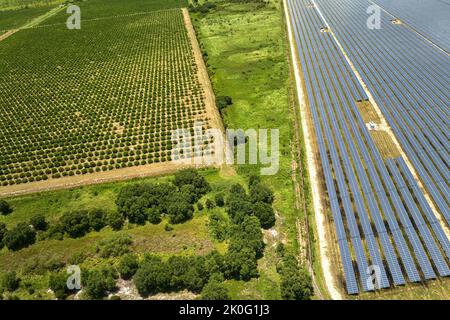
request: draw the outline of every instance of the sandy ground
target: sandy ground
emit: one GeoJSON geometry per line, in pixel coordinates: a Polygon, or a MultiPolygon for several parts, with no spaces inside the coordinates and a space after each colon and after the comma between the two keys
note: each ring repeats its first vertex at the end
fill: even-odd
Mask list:
{"type": "Polygon", "coordinates": [[[4,40],[18,31],[20,30],[18,29],[12,29],[14,30],[10,30],[5,33],[0,35],[0,41],[4,40]]]}
{"type": "Polygon", "coordinates": [[[399,151],[401,156],[405,161],[409,169],[420,188],[424,194],[427,201],[448,237],[450,234],[450,230],[447,225],[444,218],[438,210],[428,192],[425,188],[416,171],[414,167],[396,137],[384,116],[382,112],[370,91],[357,70],[353,63],[348,56],[343,47],[335,35],[333,31],[315,3],[314,0],[312,0],[316,7],[323,21],[324,21],[336,43],[346,59],[355,75],[362,86],[369,99],[381,121],[380,126],[387,132],[399,151]]]}
{"type": "Polygon", "coordinates": [[[198,67],[198,75],[199,81],[205,92],[205,98],[206,110],[209,120],[210,118],[212,128],[216,128],[224,132],[224,128],[221,117],[215,103],[215,97],[214,93],[209,77],[206,65],[205,65],[199,44],[187,9],[183,8],[182,10],[189,38],[191,42],[193,49],[194,56],[196,63],[198,67]]]}
{"type": "Polygon", "coordinates": [[[306,110],[307,106],[306,99],[303,89],[301,72],[295,54],[295,45],[291,27],[289,14],[286,0],[282,0],[284,1],[285,12],[292,56],[292,61],[294,68],[301,115],[301,119],[307,154],[307,163],[309,172],[310,182],[312,189],[312,194],[314,206],[315,216],[318,233],[320,253],[320,260],[325,280],[325,283],[332,299],[341,300],[342,296],[336,286],[336,279],[334,279],[330,261],[328,257],[328,246],[326,234],[326,220],[324,216],[323,208],[320,197],[320,187],[318,183],[318,165],[315,160],[312,148],[312,140],[309,129],[310,125],[307,120],[308,119],[306,110]]]}
{"type": "Polygon", "coordinates": [[[54,190],[74,188],[85,185],[98,184],[117,181],[162,175],[169,174],[178,170],[190,167],[193,165],[184,165],[171,162],[162,163],[117,169],[110,171],[100,172],[78,176],[66,177],[55,179],[50,179],[46,181],[41,181],[24,184],[5,186],[0,187],[0,197],[13,196],[54,190]]]}
{"type": "MultiPolygon", "coordinates": [[[[169,174],[181,169],[194,166],[170,162],[161,163],[118,169],[110,171],[89,174],[62,178],[16,185],[0,187],[0,197],[20,195],[61,189],[65,189],[77,187],[85,185],[105,183],[136,178],[148,177],[169,174]]],[[[208,74],[194,30],[187,9],[182,9],[189,37],[192,44],[195,58],[199,71],[198,73],[199,81],[204,90],[205,97],[206,111],[212,127],[219,129],[224,132],[223,125],[220,115],[216,107],[214,93],[209,78],[208,74]]],[[[3,36],[0,36],[1,41],[3,36]]]]}

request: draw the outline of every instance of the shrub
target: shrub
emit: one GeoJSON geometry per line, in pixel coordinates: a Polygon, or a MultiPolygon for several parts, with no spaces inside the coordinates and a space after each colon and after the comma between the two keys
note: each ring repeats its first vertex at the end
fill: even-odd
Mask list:
{"type": "Polygon", "coordinates": [[[94,209],[88,213],[89,224],[92,229],[96,231],[100,231],[106,224],[106,215],[104,211],[100,209],[94,209]]]}
{"type": "Polygon", "coordinates": [[[84,284],[84,288],[85,292],[89,298],[94,299],[101,299],[106,296],[108,291],[114,291],[116,288],[116,283],[115,279],[116,275],[112,269],[108,267],[105,267],[100,269],[91,271],[87,273],[83,279],[85,279],[84,284]]]}
{"type": "Polygon", "coordinates": [[[58,272],[56,273],[51,273],[49,279],[49,288],[54,292],[56,299],[63,300],[67,298],[67,296],[72,292],[68,289],[67,284],[67,274],[64,272],[58,272]]]}
{"type": "Polygon", "coordinates": [[[198,201],[197,206],[198,211],[202,211],[204,208],[203,204],[200,202],[199,203],[198,201]]]}
{"type": "Polygon", "coordinates": [[[228,106],[233,104],[232,99],[231,97],[227,96],[218,96],[216,99],[216,104],[219,110],[222,110],[228,106]]]}
{"type": "Polygon", "coordinates": [[[83,236],[89,232],[90,228],[88,212],[83,210],[81,211],[74,211],[68,212],[63,215],[61,219],[61,223],[65,232],[72,238],[78,238],[83,236]]]}
{"type": "Polygon", "coordinates": [[[313,290],[312,281],[310,276],[305,268],[299,266],[297,261],[294,256],[289,254],[284,256],[282,263],[281,269],[279,272],[281,276],[281,284],[280,286],[281,290],[282,298],[288,300],[310,300],[313,295],[313,290]]]}
{"type": "Polygon", "coordinates": [[[275,220],[276,220],[274,211],[271,205],[263,202],[256,202],[253,208],[254,215],[259,219],[261,225],[263,229],[268,229],[274,226],[275,224],[275,220]]]}
{"type": "Polygon", "coordinates": [[[2,278],[2,287],[6,289],[7,291],[12,292],[18,289],[20,282],[20,278],[18,278],[15,271],[11,271],[5,273],[2,278]]]}
{"type": "Polygon", "coordinates": [[[210,210],[214,208],[215,206],[214,200],[213,202],[211,199],[207,199],[205,203],[207,209],[210,210]]]}
{"type": "Polygon", "coordinates": [[[13,212],[13,209],[8,202],[4,200],[0,200],[0,214],[5,215],[7,215],[13,212]]]}
{"type": "Polygon", "coordinates": [[[147,218],[150,223],[155,224],[159,224],[161,221],[161,215],[160,210],[156,207],[154,207],[147,210],[147,218]]]}
{"type": "Polygon", "coordinates": [[[250,199],[253,203],[262,202],[269,204],[272,204],[274,200],[274,195],[272,191],[267,187],[259,183],[257,184],[251,185],[250,190],[250,199]]]}
{"type": "Polygon", "coordinates": [[[46,231],[48,227],[48,224],[43,214],[37,214],[30,219],[30,225],[32,225],[35,230],[44,231],[46,231]]]}
{"type": "Polygon", "coordinates": [[[36,238],[36,233],[28,224],[24,223],[20,223],[15,227],[7,232],[3,240],[4,244],[11,250],[15,251],[27,247],[35,242],[36,238]]]}
{"type": "Polygon", "coordinates": [[[175,224],[181,223],[187,221],[193,217],[194,209],[192,205],[179,193],[176,193],[172,195],[172,198],[167,202],[166,211],[169,218],[170,223],[175,224]]]}
{"type": "Polygon", "coordinates": [[[231,298],[226,288],[223,284],[223,276],[219,274],[215,274],[210,277],[210,278],[208,282],[204,287],[201,292],[201,299],[204,300],[231,300],[231,298]]]}
{"type": "Polygon", "coordinates": [[[135,284],[138,291],[141,295],[146,296],[153,293],[166,292],[169,290],[170,286],[171,276],[168,271],[166,266],[160,258],[150,255],[145,257],[143,262],[137,271],[133,278],[135,284]]]}
{"type": "Polygon", "coordinates": [[[116,231],[120,230],[123,226],[125,222],[124,216],[120,213],[116,211],[112,211],[107,215],[106,220],[107,224],[114,230],[116,231]]]}
{"type": "Polygon", "coordinates": [[[127,280],[133,277],[137,270],[139,266],[138,259],[136,255],[134,254],[124,254],[126,255],[122,256],[117,267],[117,269],[120,275],[123,279],[127,280]]]}
{"type": "Polygon", "coordinates": [[[115,257],[121,256],[131,251],[129,247],[130,247],[133,242],[129,235],[120,235],[118,236],[114,235],[114,236],[99,242],[96,247],[96,250],[100,257],[104,258],[115,257]]]}
{"type": "Polygon", "coordinates": [[[219,193],[215,195],[215,202],[218,207],[222,207],[226,204],[225,203],[224,197],[222,193],[219,193]]]}
{"type": "Polygon", "coordinates": [[[185,185],[192,185],[195,189],[196,194],[198,200],[202,196],[211,191],[211,187],[210,186],[204,177],[199,174],[196,169],[187,169],[179,171],[175,174],[174,182],[173,180],[174,185],[180,189],[185,185]]]}

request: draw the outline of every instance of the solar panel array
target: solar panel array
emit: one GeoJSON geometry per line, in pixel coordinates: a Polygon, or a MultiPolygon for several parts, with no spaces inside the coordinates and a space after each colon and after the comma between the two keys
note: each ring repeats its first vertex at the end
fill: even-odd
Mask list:
{"type": "MultiPolygon", "coordinates": [[[[449,240],[408,168],[401,158],[385,162],[374,143],[355,102],[369,99],[330,32],[325,32],[327,27],[318,9],[331,21],[330,27],[346,45],[346,50],[351,60],[360,58],[358,66],[363,74],[365,82],[371,84],[370,89],[384,114],[389,111],[389,122],[402,144],[407,143],[408,156],[413,155],[424,171],[417,169],[426,186],[436,189],[436,199],[441,199],[441,213],[448,218],[448,194],[439,187],[448,186],[448,126],[442,117],[450,111],[435,101],[431,111],[421,103],[430,99],[431,91],[423,95],[412,85],[413,79],[403,79],[403,84],[392,79],[398,75],[390,74],[391,80],[377,80],[380,76],[370,62],[364,65],[363,60],[374,59],[378,64],[376,70],[384,70],[383,60],[389,57],[368,57],[377,48],[386,55],[378,38],[371,48],[363,36],[368,30],[366,26],[366,6],[362,14],[364,26],[358,16],[363,4],[370,4],[365,0],[350,1],[326,0],[288,0],[288,6],[300,63],[305,81],[306,93],[313,122],[329,203],[335,226],[347,291],[350,295],[372,290],[369,266],[377,266],[379,270],[379,288],[402,285],[407,281],[417,282],[442,276],[449,276],[449,240]],[[399,107],[386,103],[404,94],[413,103],[399,107]],[[424,164],[424,159],[430,156],[440,157],[429,166],[424,164]],[[372,88],[376,87],[386,94],[387,88],[393,88],[386,96],[372,88]],[[404,129],[396,123],[406,121],[409,127],[404,129]],[[420,140],[422,136],[427,139],[427,146],[420,140]],[[411,118],[414,114],[421,115],[421,119],[411,118]],[[429,140],[439,143],[438,147],[429,140]]],[[[448,102],[448,92],[437,86],[435,99],[448,102]]],[[[427,64],[449,63],[434,51],[435,60],[415,62],[427,64]]],[[[449,79],[441,70],[433,69],[442,76],[439,81],[442,86],[449,79]]],[[[411,66],[404,64],[392,68],[405,70],[405,78],[411,66]]],[[[415,35],[415,41],[422,41],[420,51],[431,48],[415,35]]],[[[413,31],[405,30],[399,33],[392,31],[397,38],[413,31]]],[[[431,76],[424,71],[421,86],[431,76]]]]}
{"type": "Polygon", "coordinates": [[[371,0],[375,3],[397,18],[406,23],[419,33],[448,52],[450,52],[450,34],[449,30],[450,8],[450,0],[371,0]]]}

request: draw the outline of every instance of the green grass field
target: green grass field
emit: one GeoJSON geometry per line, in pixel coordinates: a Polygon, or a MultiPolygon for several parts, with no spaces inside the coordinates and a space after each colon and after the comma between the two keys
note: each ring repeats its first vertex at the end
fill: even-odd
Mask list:
{"type": "Polygon", "coordinates": [[[28,8],[24,8],[5,10],[0,10],[0,34],[7,30],[13,29],[17,29],[23,26],[37,18],[45,14],[54,8],[50,6],[43,6],[45,7],[28,8]]]}
{"type": "MultiPolygon", "coordinates": [[[[302,214],[294,209],[294,195],[292,177],[290,142],[292,138],[293,118],[289,103],[289,72],[286,53],[285,32],[282,17],[282,9],[277,1],[271,1],[266,7],[260,8],[254,3],[243,4],[211,1],[218,4],[218,8],[203,16],[199,14],[192,15],[199,41],[208,55],[207,64],[216,96],[225,95],[233,97],[233,104],[224,111],[224,121],[229,128],[237,129],[260,128],[278,128],[280,132],[280,170],[276,175],[263,177],[263,181],[275,190],[276,198],[274,205],[280,218],[277,223],[277,229],[290,250],[298,251],[296,227],[296,220],[302,214]]],[[[278,274],[276,272],[276,260],[273,246],[267,245],[264,258],[259,261],[261,277],[247,283],[234,281],[226,282],[235,299],[280,299],[278,274]]],[[[244,176],[258,172],[259,167],[242,165],[237,168],[237,173],[244,176]]]]}

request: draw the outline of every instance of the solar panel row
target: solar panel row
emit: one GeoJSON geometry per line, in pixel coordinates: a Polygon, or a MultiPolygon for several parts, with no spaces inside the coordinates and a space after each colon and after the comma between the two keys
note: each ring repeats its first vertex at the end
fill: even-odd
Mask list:
{"type": "MultiPolygon", "coordinates": [[[[421,281],[421,277],[415,263],[416,258],[425,279],[436,278],[433,267],[423,246],[422,241],[430,252],[430,256],[441,276],[447,275],[448,265],[422,216],[423,211],[448,259],[448,241],[439,223],[431,223],[433,214],[425,199],[404,203],[404,199],[413,199],[411,192],[415,195],[420,190],[401,183],[400,177],[389,172],[367,129],[355,102],[359,100],[367,100],[367,96],[331,35],[324,31],[325,24],[316,8],[307,0],[289,0],[288,5],[301,65],[305,80],[306,91],[312,117],[331,210],[333,215],[346,281],[347,293],[356,295],[359,291],[357,277],[353,268],[352,255],[356,258],[360,285],[365,292],[372,289],[368,284],[368,265],[379,266],[380,274],[379,284],[382,289],[390,286],[389,279],[396,285],[405,284],[402,268],[411,282],[421,281]],[[410,252],[409,245],[413,250],[414,255],[410,252]],[[407,234],[405,240],[402,230],[407,234]]],[[[434,151],[444,155],[449,153],[443,149],[434,151]]],[[[444,137],[440,133],[435,139],[444,137]]],[[[395,170],[390,163],[389,170],[395,170]]]]}
{"type": "Polygon", "coordinates": [[[318,5],[328,19],[330,24],[377,101],[382,111],[441,212],[450,225],[449,192],[450,171],[449,166],[449,116],[450,108],[448,107],[450,82],[449,78],[450,64],[449,57],[420,38],[413,32],[401,26],[393,25],[388,15],[382,15],[381,30],[369,30],[366,26],[367,15],[366,10],[371,3],[365,0],[348,1],[317,0],[318,5]]]}

